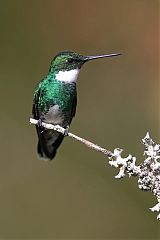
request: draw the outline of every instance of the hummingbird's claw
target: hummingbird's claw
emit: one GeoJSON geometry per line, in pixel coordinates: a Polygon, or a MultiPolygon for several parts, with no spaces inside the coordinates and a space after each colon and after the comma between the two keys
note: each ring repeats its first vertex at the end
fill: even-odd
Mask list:
{"type": "Polygon", "coordinates": [[[42,127],[42,121],[43,120],[39,119],[37,125],[39,126],[37,127],[42,127]]]}
{"type": "Polygon", "coordinates": [[[64,135],[64,136],[68,136],[69,130],[69,125],[65,128],[64,135]]]}

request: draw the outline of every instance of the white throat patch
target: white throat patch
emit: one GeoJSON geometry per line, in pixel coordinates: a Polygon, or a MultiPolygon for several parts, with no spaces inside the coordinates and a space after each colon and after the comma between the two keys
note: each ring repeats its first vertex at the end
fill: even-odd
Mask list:
{"type": "Polygon", "coordinates": [[[79,71],[78,67],[77,69],[75,69],[67,71],[60,71],[56,74],[55,78],[56,76],[56,80],[62,81],[68,83],[76,82],[79,72],[79,71]]]}

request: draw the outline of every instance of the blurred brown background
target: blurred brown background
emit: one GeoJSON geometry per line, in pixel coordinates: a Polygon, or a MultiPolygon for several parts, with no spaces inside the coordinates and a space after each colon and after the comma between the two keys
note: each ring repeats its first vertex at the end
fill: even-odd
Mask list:
{"type": "Polygon", "coordinates": [[[1,144],[0,179],[0,239],[60,239],[160,239],[160,224],[156,219],[156,215],[149,210],[156,202],[155,197],[150,193],[141,192],[137,187],[137,179],[130,179],[126,178],[121,181],[113,178],[117,171],[108,165],[104,166],[107,159],[101,154],[90,150],[71,139],[66,138],[59,150],[55,161],[49,162],[40,161],[37,157],[36,152],[37,137],[34,126],[29,125],[34,90],[37,83],[47,72],[52,58],[57,52],[68,49],[84,54],[102,54],[116,52],[122,52],[123,56],[111,59],[98,60],[86,64],[81,71],[78,81],[78,100],[77,113],[71,127],[71,131],[112,150],[116,147],[125,148],[124,156],[130,153],[136,156],[139,163],[143,160],[143,147],[140,142],[148,130],[155,141],[159,141],[158,122],[158,23],[158,0],[84,0],[78,1],[72,0],[62,1],[48,0],[0,0],[0,27],[1,31],[0,40],[0,61],[1,131],[0,138],[1,144]]]}

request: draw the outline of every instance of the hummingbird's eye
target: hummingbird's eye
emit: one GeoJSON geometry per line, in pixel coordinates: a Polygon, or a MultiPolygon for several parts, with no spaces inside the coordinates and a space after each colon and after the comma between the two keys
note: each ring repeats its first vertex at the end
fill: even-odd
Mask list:
{"type": "Polygon", "coordinates": [[[70,58],[66,61],[69,63],[73,63],[74,61],[74,59],[70,58]]]}

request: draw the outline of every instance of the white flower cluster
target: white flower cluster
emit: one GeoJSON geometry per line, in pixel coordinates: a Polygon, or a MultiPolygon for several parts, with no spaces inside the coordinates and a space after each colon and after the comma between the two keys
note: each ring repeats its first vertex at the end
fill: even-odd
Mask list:
{"type": "Polygon", "coordinates": [[[119,168],[119,173],[114,177],[116,178],[120,178],[124,177],[126,172],[129,176],[138,176],[138,186],[141,190],[150,191],[156,196],[158,203],[153,207],[149,209],[154,212],[156,212],[155,211],[159,213],[157,217],[158,220],[160,220],[160,146],[159,144],[155,144],[151,138],[150,137],[148,132],[142,141],[142,144],[143,142],[145,148],[144,153],[145,158],[144,162],[140,165],[136,167],[136,158],[131,155],[125,158],[124,159],[121,155],[123,150],[118,148],[115,149],[111,157],[110,156],[111,161],[109,161],[109,164],[114,167],[119,168]]]}

